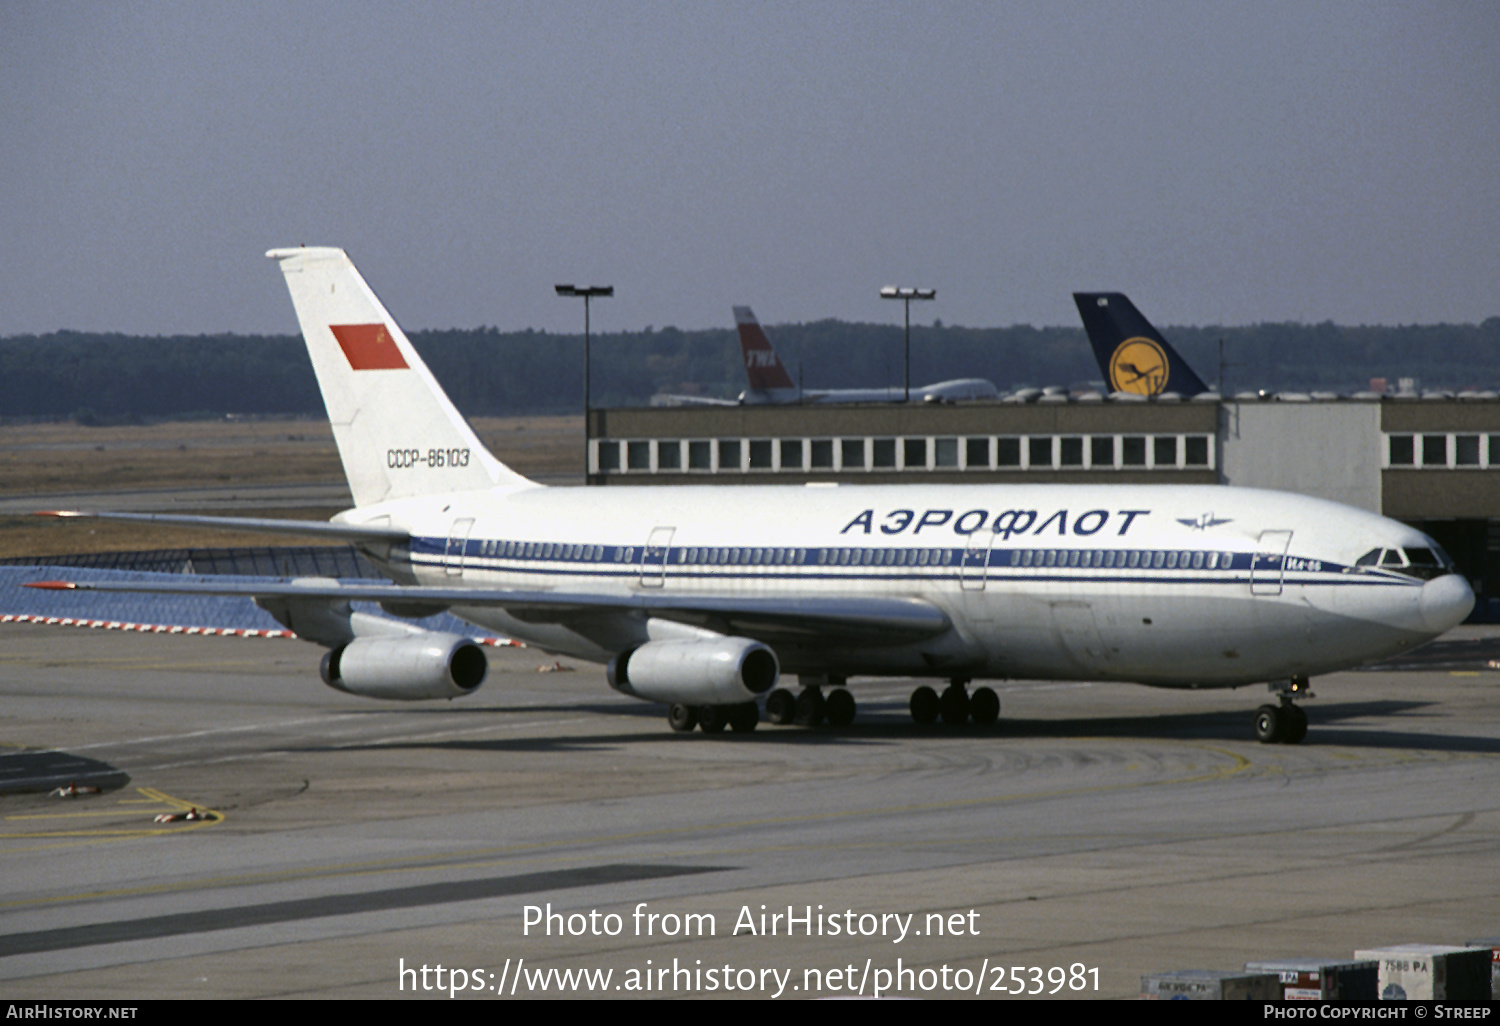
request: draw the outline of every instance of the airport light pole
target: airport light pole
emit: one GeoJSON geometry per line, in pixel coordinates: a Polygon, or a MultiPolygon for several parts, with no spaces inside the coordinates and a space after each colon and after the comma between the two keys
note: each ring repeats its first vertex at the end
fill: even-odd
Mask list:
{"type": "Polygon", "coordinates": [[[936,289],[928,289],[888,286],[880,289],[880,297],[884,299],[902,300],[905,308],[905,344],[904,401],[909,403],[910,397],[910,301],[915,300],[935,300],[936,289]]]}
{"type": "Polygon", "coordinates": [[[590,408],[590,300],[596,297],[612,297],[614,293],[613,286],[598,286],[578,287],[571,284],[557,284],[554,289],[559,297],[580,297],[584,299],[585,311],[584,393],[585,414],[586,418],[590,408]]]}

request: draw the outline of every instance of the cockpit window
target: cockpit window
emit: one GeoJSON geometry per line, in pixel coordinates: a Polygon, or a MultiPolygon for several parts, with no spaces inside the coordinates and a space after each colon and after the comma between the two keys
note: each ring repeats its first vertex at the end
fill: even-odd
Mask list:
{"type": "Polygon", "coordinates": [[[1427,580],[1452,572],[1453,564],[1451,558],[1433,542],[1431,547],[1420,547],[1373,549],[1358,558],[1355,563],[1355,567],[1367,570],[1378,566],[1381,570],[1392,571],[1422,580],[1427,580]]]}

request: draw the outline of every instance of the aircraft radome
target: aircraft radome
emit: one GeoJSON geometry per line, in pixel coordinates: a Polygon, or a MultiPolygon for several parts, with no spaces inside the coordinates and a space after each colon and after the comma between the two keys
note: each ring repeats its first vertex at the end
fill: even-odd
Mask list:
{"type": "Polygon", "coordinates": [[[992,723],[1000,712],[996,692],[971,682],[1009,678],[1125,681],[1175,689],[1269,684],[1281,699],[1257,709],[1253,730],[1262,741],[1300,741],[1308,720],[1293,701],[1311,677],[1411,649],[1463,621],[1474,601],[1470,587],[1432,539],[1410,527],[1368,512],[1298,495],[1218,486],[1056,485],[937,485],[542,487],[513,472],[484,448],[342,249],[300,248],[270,251],[286,277],[356,505],[326,523],[135,514],[66,514],[316,535],[350,541],[393,578],[390,584],[188,578],[180,583],[45,582],[47,587],[249,595],[301,637],[328,647],[321,671],[327,684],[350,693],[386,699],[454,698],[474,691],[486,675],[486,658],[473,641],[350,610],[351,600],[376,601],[394,616],[423,616],[446,608],[465,620],[552,652],[605,663],[614,689],[668,707],[677,730],[752,729],[763,705],[772,722],[848,723],[856,714],[849,678],[894,675],[948,683],[942,693],[923,683],[910,696],[914,720],[992,723]],[[800,679],[800,695],[778,685],[784,675],[800,679]]]}

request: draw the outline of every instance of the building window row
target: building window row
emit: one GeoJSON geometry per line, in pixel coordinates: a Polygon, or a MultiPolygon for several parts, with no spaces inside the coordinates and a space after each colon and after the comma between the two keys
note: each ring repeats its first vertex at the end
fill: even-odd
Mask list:
{"type": "Polygon", "coordinates": [[[1500,466],[1500,435],[1452,433],[1392,434],[1386,436],[1386,468],[1480,469],[1500,466]]]}
{"type": "Polygon", "coordinates": [[[1215,461],[1210,435],[1057,435],[938,437],[868,437],[759,439],[749,438],[630,440],[594,439],[590,454],[592,474],[806,472],[873,472],[894,471],[1110,469],[1212,469],[1215,461]]]}

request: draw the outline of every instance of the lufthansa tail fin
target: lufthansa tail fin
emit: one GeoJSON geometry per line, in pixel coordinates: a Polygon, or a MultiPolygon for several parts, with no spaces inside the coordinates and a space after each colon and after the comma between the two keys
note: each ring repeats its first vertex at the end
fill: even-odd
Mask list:
{"type": "Polygon", "coordinates": [[[1073,293],[1074,299],[1104,377],[1111,391],[1153,396],[1171,392],[1187,397],[1208,391],[1208,387],[1123,293],[1073,293]]]}
{"type": "Polygon", "coordinates": [[[733,310],[741,345],[749,388],[753,392],[770,392],[796,389],[796,385],[748,306],[734,306],[733,310]]]}
{"type": "Polygon", "coordinates": [[[453,405],[408,340],[342,249],[321,247],[270,250],[266,256],[278,262],[288,286],[356,505],[431,494],[533,485],[492,457],[453,405]]]}

